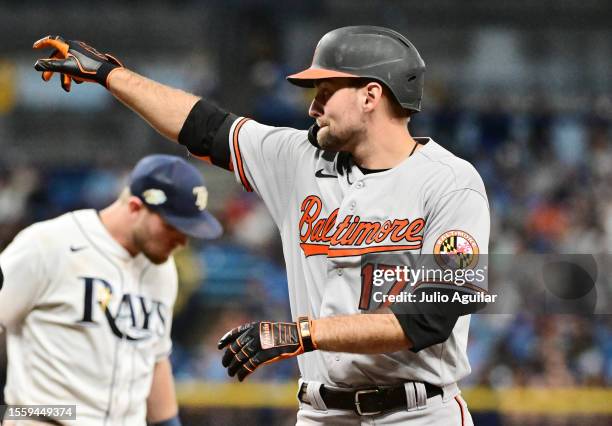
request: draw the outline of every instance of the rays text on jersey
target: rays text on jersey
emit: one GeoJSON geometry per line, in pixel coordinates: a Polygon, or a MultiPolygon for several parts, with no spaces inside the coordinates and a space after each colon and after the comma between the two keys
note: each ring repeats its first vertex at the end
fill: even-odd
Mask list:
{"type": "Polygon", "coordinates": [[[384,221],[363,221],[359,216],[347,215],[338,221],[338,208],[332,211],[328,217],[321,217],[322,201],[318,196],[310,195],[304,199],[301,205],[302,215],[299,222],[300,246],[306,256],[317,255],[326,255],[330,257],[355,256],[376,252],[383,252],[403,250],[414,250],[422,248],[423,239],[422,232],[425,226],[425,219],[419,218],[411,221],[406,218],[389,219],[384,221]]]}
{"type": "Polygon", "coordinates": [[[81,325],[95,325],[99,322],[95,319],[98,315],[93,307],[97,304],[113,334],[119,338],[131,341],[145,340],[156,334],[162,337],[167,326],[168,307],[160,301],[147,299],[143,296],[126,293],[113,298],[113,287],[107,280],[93,277],[79,277],[84,283],[84,297],[83,316],[77,323],[81,325]]]}

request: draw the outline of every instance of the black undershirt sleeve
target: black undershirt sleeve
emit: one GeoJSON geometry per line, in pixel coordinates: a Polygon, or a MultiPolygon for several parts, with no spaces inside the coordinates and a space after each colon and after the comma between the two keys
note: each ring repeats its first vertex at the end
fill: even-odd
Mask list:
{"type": "Polygon", "coordinates": [[[229,142],[230,129],[234,121],[239,117],[220,108],[208,101],[200,99],[193,107],[183,125],[178,137],[178,142],[183,145],[193,154],[199,157],[209,157],[212,164],[230,170],[231,158],[229,142]]]}
{"type": "Polygon", "coordinates": [[[458,302],[419,302],[425,293],[429,296],[447,295],[451,301],[456,291],[450,286],[446,288],[435,288],[415,289],[414,293],[417,301],[412,303],[394,303],[389,307],[398,320],[406,336],[412,343],[411,351],[416,352],[436,344],[442,343],[447,340],[460,316],[474,313],[484,307],[485,303],[473,302],[465,304],[458,302]]]}

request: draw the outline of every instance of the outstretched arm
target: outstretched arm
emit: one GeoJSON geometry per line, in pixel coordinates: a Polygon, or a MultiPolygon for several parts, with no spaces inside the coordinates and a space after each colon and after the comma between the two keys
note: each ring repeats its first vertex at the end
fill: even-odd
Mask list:
{"type": "Polygon", "coordinates": [[[232,170],[228,142],[231,125],[238,117],[219,108],[215,105],[194,95],[151,80],[125,68],[119,60],[107,53],[102,53],[82,41],[66,40],[59,36],[47,36],[34,43],[34,48],[41,49],[54,48],[49,57],[38,60],[35,64],[35,70],[40,71],[43,81],[49,81],[55,72],[60,74],[61,87],[69,93],[72,83],[92,82],[101,84],[111,92],[116,98],[138,114],[162,135],[185,146],[194,156],[228,170],[232,170]]]}
{"type": "Polygon", "coordinates": [[[107,81],[108,88],[116,98],[139,115],[161,134],[172,141],[178,142],[178,135],[190,112],[200,98],[192,94],[154,81],[124,68],[119,68],[110,75],[107,81]]]}
{"type": "Polygon", "coordinates": [[[120,61],[110,54],[101,52],[81,41],[65,40],[60,36],[47,36],[35,42],[33,48],[38,49],[54,49],[48,58],[39,59],[34,66],[40,72],[44,81],[49,81],[55,73],[59,73],[61,86],[68,93],[73,81],[78,84],[84,82],[96,82],[107,88],[119,100],[142,117],[162,135],[176,142],[181,129],[193,107],[201,99],[196,96],[151,80],[126,69],[120,61]]]}

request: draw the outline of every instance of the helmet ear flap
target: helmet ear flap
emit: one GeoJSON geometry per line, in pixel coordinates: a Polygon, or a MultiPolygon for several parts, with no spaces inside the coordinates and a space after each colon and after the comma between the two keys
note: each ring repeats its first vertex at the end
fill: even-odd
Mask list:
{"type": "Polygon", "coordinates": [[[313,125],[311,125],[308,131],[308,140],[315,148],[320,149],[322,149],[321,148],[318,142],[317,135],[318,132],[320,128],[315,122],[313,125]]]}

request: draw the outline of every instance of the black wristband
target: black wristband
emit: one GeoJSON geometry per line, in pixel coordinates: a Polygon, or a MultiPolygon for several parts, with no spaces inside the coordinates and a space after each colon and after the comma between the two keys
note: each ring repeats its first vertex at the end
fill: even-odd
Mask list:
{"type": "Polygon", "coordinates": [[[108,90],[107,81],[109,75],[114,69],[119,67],[119,66],[109,62],[103,62],[96,72],[96,78],[97,82],[104,86],[108,90]]]}

